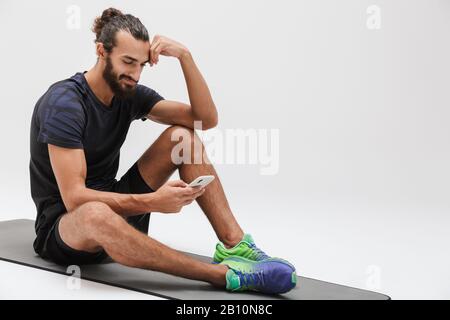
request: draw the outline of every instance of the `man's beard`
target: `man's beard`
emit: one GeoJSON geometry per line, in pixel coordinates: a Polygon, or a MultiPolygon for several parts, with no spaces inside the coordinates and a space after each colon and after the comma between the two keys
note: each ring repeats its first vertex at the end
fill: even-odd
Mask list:
{"type": "Polygon", "coordinates": [[[103,72],[103,77],[111,89],[115,96],[122,98],[128,98],[133,96],[136,90],[136,85],[132,86],[125,84],[125,87],[121,86],[120,79],[125,78],[134,80],[122,74],[119,78],[117,74],[114,70],[110,57],[108,56],[106,59],[106,64],[105,68],[103,72]]]}

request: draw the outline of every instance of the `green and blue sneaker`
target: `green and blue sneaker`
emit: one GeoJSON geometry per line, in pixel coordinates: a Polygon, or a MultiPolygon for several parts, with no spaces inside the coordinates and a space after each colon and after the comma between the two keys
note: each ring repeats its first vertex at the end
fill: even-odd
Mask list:
{"type": "Polygon", "coordinates": [[[217,264],[221,262],[225,259],[232,256],[237,256],[245,258],[254,261],[261,261],[269,259],[276,260],[289,264],[295,271],[295,268],[292,264],[285,260],[277,257],[271,257],[263,251],[257,247],[254,241],[252,236],[249,234],[245,234],[242,239],[238,244],[232,248],[227,249],[222,242],[218,242],[216,246],[215,252],[213,258],[213,264],[217,264]]]}
{"type": "Polygon", "coordinates": [[[252,237],[250,234],[245,234],[241,241],[232,248],[227,249],[222,242],[217,243],[216,248],[213,259],[215,263],[219,263],[229,256],[238,256],[243,257],[247,259],[255,261],[259,261],[264,260],[270,258],[268,255],[256,246],[252,237]]]}
{"type": "Polygon", "coordinates": [[[254,261],[238,256],[233,256],[225,259],[219,264],[228,265],[229,269],[226,274],[226,289],[231,292],[254,291],[263,293],[276,294],[286,293],[294,288],[297,283],[297,278],[295,270],[288,264],[280,260],[269,259],[261,261],[254,261]]]}

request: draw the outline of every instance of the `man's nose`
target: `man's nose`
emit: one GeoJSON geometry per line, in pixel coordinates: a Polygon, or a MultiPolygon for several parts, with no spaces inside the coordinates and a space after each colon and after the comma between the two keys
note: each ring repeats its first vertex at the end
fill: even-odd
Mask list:
{"type": "Polygon", "coordinates": [[[137,83],[139,80],[141,72],[141,70],[137,69],[135,70],[134,70],[129,74],[126,75],[137,83]]]}
{"type": "Polygon", "coordinates": [[[134,74],[130,74],[126,75],[128,78],[136,82],[136,84],[139,80],[139,78],[140,74],[138,74],[132,73],[134,74]]]}

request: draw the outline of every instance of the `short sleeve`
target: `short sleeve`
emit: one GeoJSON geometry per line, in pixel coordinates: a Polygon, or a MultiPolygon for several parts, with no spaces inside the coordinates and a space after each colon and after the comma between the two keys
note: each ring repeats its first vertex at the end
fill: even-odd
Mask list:
{"type": "Polygon", "coordinates": [[[72,148],[83,148],[82,140],[86,119],[82,104],[77,94],[71,88],[63,87],[57,87],[48,92],[46,96],[42,101],[39,110],[38,120],[39,124],[38,142],[54,144],[61,147],[72,148]]]}
{"type": "Polygon", "coordinates": [[[143,121],[147,120],[146,116],[150,111],[156,103],[165,99],[161,95],[154,90],[143,85],[137,85],[135,94],[132,105],[132,119],[135,120],[141,119],[143,121]]]}

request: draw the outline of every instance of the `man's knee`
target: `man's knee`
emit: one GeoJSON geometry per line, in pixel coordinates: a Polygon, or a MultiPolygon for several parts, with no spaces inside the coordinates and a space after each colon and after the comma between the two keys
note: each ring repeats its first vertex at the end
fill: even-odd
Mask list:
{"type": "Polygon", "coordinates": [[[190,128],[184,126],[178,125],[173,125],[169,127],[162,134],[168,137],[170,141],[174,142],[178,142],[181,138],[187,141],[187,140],[192,141],[196,138],[198,138],[198,137],[194,130],[190,128]]]}
{"type": "Polygon", "coordinates": [[[188,164],[199,164],[203,163],[206,159],[205,149],[202,141],[195,131],[193,129],[178,125],[173,125],[165,130],[163,134],[167,135],[167,139],[171,140],[171,154],[172,160],[175,164],[180,165],[183,163],[188,164]]]}
{"type": "Polygon", "coordinates": [[[105,229],[117,227],[123,218],[116,213],[106,204],[102,202],[98,201],[90,201],[80,206],[79,209],[82,222],[85,227],[89,229],[95,229],[96,232],[100,229],[105,229]]]}
{"type": "Polygon", "coordinates": [[[112,210],[109,206],[101,202],[94,201],[84,203],[71,212],[64,215],[60,221],[59,226],[59,232],[64,242],[74,249],[92,252],[97,252],[101,246],[102,240],[105,235],[113,234],[120,226],[118,226],[121,217],[112,210]]]}

